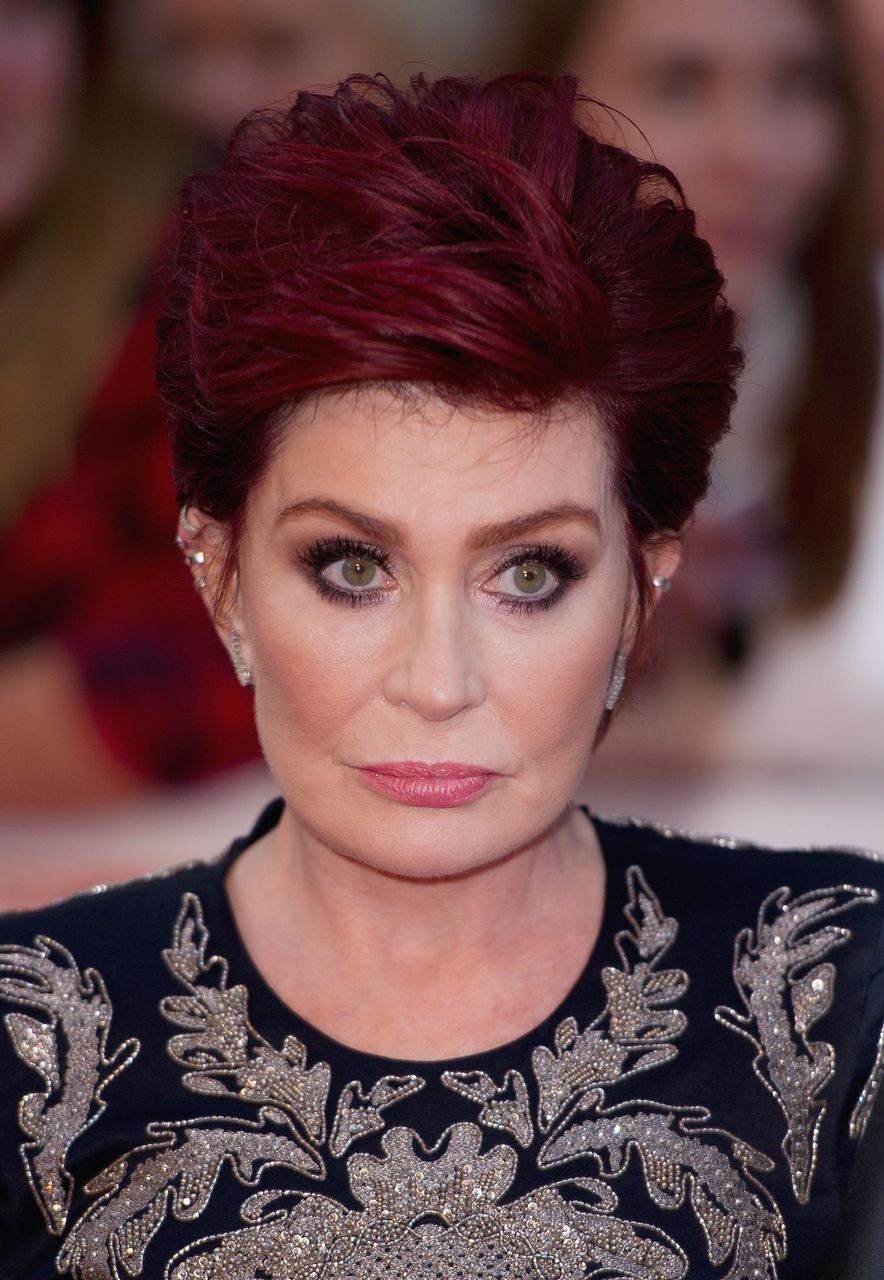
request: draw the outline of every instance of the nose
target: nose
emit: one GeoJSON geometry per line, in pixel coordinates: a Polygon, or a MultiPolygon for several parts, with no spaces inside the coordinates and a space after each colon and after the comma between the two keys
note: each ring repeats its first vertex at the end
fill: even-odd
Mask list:
{"type": "Polygon", "coordinates": [[[396,706],[405,703],[427,721],[445,721],[484,701],[486,690],[479,663],[479,649],[468,618],[466,604],[454,589],[440,587],[411,600],[402,610],[399,630],[393,645],[384,688],[386,698],[396,706]]]}

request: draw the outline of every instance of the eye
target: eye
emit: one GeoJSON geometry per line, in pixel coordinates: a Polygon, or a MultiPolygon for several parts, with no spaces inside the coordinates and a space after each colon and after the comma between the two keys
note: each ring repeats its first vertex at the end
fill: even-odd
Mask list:
{"type": "Polygon", "coordinates": [[[520,597],[542,598],[554,592],[558,585],[558,581],[553,573],[544,565],[536,561],[525,561],[506,568],[498,577],[503,594],[520,597]]]}
{"type": "Polygon", "coordinates": [[[333,585],[343,589],[349,588],[358,590],[369,586],[377,579],[379,566],[369,558],[362,556],[351,556],[328,565],[323,572],[323,577],[333,585]]]}
{"type": "Polygon", "coordinates": [[[585,576],[588,568],[578,557],[558,544],[552,543],[512,548],[497,565],[482,589],[495,598],[495,605],[510,613],[523,614],[554,607],[575,583],[585,576]]]}
{"type": "Polygon", "coordinates": [[[395,585],[392,565],[383,550],[370,544],[363,544],[349,538],[333,537],[311,544],[297,554],[319,595],[336,602],[351,605],[371,604],[380,601],[395,585]]]}

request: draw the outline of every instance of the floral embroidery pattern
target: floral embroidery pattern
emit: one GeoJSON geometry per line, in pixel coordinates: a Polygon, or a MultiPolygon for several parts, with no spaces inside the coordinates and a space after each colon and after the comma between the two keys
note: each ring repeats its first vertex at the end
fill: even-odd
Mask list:
{"type": "Polygon", "coordinates": [[[528,1148],[534,1137],[534,1128],[531,1117],[527,1085],[520,1071],[511,1070],[506,1073],[502,1086],[496,1086],[490,1076],[481,1071],[461,1072],[445,1071],[441,1078],[444,1085],[468,1100],[482,1106],[479,1119],[481,1125],[510,1133],[522,1148],[528,1148]]]}
{"type": "Polygon", "coordinates": [[[832,1006],[836,969],[823,959],[851,938],[850,931],[826,922],[857,905],[878,901],[876,891],[846,885],[808,892],[792,900],[790,889],[783,887],[770,894],[761,906],[755,931],[746,928],[736,938],[733,977],[745,1007],[745,1013],[723,1006],[716,1010],[717,1021],[746,1038],[756,1050],[752,1069],[777,1101],[788,1123],[782,1149],[788,1162],[794,1194],[799,1203],[807,1203],[816,1166],[819,1132],[826,1108],[822,1093],[835,1071],[835,1052],[830,1042],[808,1039],[812,1027],[832,1006]]]}
{"type": "Polygon", "coordinates": [[[214,1096],[234,1096],[256,1104],[269,1104],[283,1111],[313,1150],[325,1139],[325,1108],[331,1081],[330,1067],[324,1062],[306,1069],[306,1048],[296,1036],[286,1036],[281,1052],[269,1044],[252,1026],[248,1017],[248,991],[243,985],[228,987],[228,963],[219,956],[207,957],[209,937],[199,900],[194,895],[186,894],[174,928],[172,946],[162,954],[170,973],[191,993],[186,996],[169,996],[161,1002],[161,1013],[170,1022],[186,1031],[171,1038],[168,1048],[172,1059],[187,1070],[183,1082],[189,1090],[214,1096]]]}
{"type": "MultiPolygon", "coordinates": [[[[711,1265],[732,1280],[775,1280],[787,1246],[784,1219],[762,1182],[773,1160],[716,1125],[708,1108],[623,1098],[622,1085],[676,1058],[688,1020],[677,1004],[688,991],[687,974],[664,963],[679,933],[637,866],[627,872],[626,926],[613,940],[619,962],[601,970],[605,1007],[584,1026],[572,1017],[561,1020],[550,1044],[534,1048],[530,1072],[440,1071],[436,1083],[477,1108],[475,1120],[452,1122],[430,1146],[409,1126],[386,1127],[388,1111],[430,1086],[420,1075],[383,1075],[367,1088],[356,1078],[342,1087],[328,1124],[332,1079],[328,1062],[309,1064],[306,1046],[291,1034],[275,1047],[250,1022],[248,989],[231,983],[228,961],[214,954],[198,897],[185,893],[163,961],[182,992],[161,1000],[161,1015],[174,1029],[166,1046],[187,1091],[234,1103],[237,1114],[147,1123],[144,1142],[108,1166],[82,1189],[91,1200],[65,1236],[56,1266],[75,1280],[132,1280],[145,1273],[158,1277],[164,1225],[195,1223],[208,1212],[218,1184],[241,1189],[237,1222],[185,1245],[161,1267],[164,1280],[446,1280],[579,1280],[684,1280],[690,1267],[686,1252],[667,1232],[620,1210],[637,1191],[659,1210],[693,1215],[711,1265]],[[512,1190],[528,1163],[549,1181],[519,1197],[512,1190]],[[331,1193],[330,1169],[347,1188],[343,1201],[331,1193]],[[378,1134],[372,1150],[359,1145],[378,1134]]],[[[756,930],[738,936],[733,972],[746,1012],[718,1008],[716,1018],[754,1043],[756,1072],[777,1099],[790,1125],[784,1146],[797,1194],[809,1195],[825,1084],[835,1066],[831,1046],[810,1041],[808,1033],[832,1002],[835,969],[824,958],[851,935],[829,919],[878,895],[844,886],[795,898],[784,888],[764,901],[756,930]]],[[[5,1023],[20,1059],[42,1075],[47,1092],[22,1099],[19,1122],[31,1141],[21,1149],[49,1230],[62,1234],[74,1191],[64,1165],[69,1145],[104,1109],[103,1089],[139,1052],[134,1040],[109,1053],[110,1003],[99,974],[78,968],[64,948],[41,938],[30,948],[0,948],[0,995],[43,1016],[9,1013],[5,1023]],[[62,1187],[63,1218],[51,1216],[44,1199],[62,1187]]]]}
{"type": "Polygon", "coordinates": [[[849,1130],[851,1138],[858,1141],[863,1137],[873,1108],[884,1081],[884,1026],[882,1026],[878,1042],[876,1056],[870,1073],[864,1084],[851,1116],[849,1130]]]}
{"type": "Polygon", "coordinates": [[[565,1019],[556,1029],[554,1052],[542,1045],[533,1051],[532,1064],[540,1092],[538,1123],[542,1132],[548,1132],[568,1110],[589,1094],[601,1101],[603,1085],[614,1084],[673,1059],[678,1051],[672,1042],[686,1029],[687,1021],[683,1012],[668,1007],[684,995],[689,982],[683,970],[657,968],[677,937],[677,921],[666,916],[639,869],[632,866],[627,873],[628,904],[623,910],[630,927],[618,934],[614,942],[623,967],[606,967],[601,972],[608,999],[604,1011],[581,1033],[574,1018],[565,1019]]]}
{"type": "Polygon", "coordinates": [[[368,1134],[381,1131],[386,1126],[381,1112],[425,1088],[425,1082],[421,1077],[414,1075],[400,1077],[388,1075],[381,1078],[366,1094],[359,1081],[352,1081],[345,1086],[339,1098],[329,1141],[329,1152],[336,1157],[342,1156],[352,1144],[368,1134]]]}
{"type": "Polygon", "coordinates": [[[314,1179],[322,1177],[324,1167],[277,1125],[282,1117],[270,1108],[262,1109],[260,1124],[215,1118],[194,1123],[148,1124],[148,1136],[154,1140],[111,1165],[84,1188],[88,1194],[101,1196],[70,1230],[58,1259],[59,1267],[78,1280],[120,1280],[121,1275],[141,1275],[146,1249],[171,1211],[177,1221],[195,1221],[205,1210],[225,1162],[243,1186],[255,1186],[264,1169],[280,1166],[314,1179]]]}
{"type": "Polygon", "coordinates": [[[103,1095],[108,1085],[133,1062],[141,1045],[132,1038],[111,1052],[108,1047],[112,1010],[103,979],[97,971],[87,968],[81,973],[69,951],[47,937],[37,937],[32,947],[0,946],[0,996],[15,1005],[34,1010],[45,1017],[13,1012],[5,1015],[5,1025],[18,1058],[42,1078],[45,1092],[24,1095],[19,1105],[18,1124],[28,1140],[19,1148],[30,1186],[50,1233],[60,1235],[66,1226],[75,1185],[66,1168],[67,1153],[74,1140],[101,1116],[107,1105],[103,1095]]]}
{"type": "Polygon", "coordinates": [[[773,1161],[724,1131],[708,1127],[710,1113],[704,1108],[668,1108],[652,1102],[602,1112],[594,1108],[593,1118],[568,1124],[545,1144],[538,1163],[544,1168],[591,1156],[602,1178],[619,1178],[627,1169],[632,1151],[637,1153],[647,1190],[654,1203],[664,1209],[680,1208],[687,1200],[705,1234],[710,1262],[720,1267],[732,1259],[728,1280],[776,1279],[776,1263],[786,1256],[786,1227],[775,1203],[751,1172],[771,1172],[773,1161]]]}
{"type": "MultiPolygon", "coordinates": [[[[473,1123],[453,1125],[433,1148],[427,1149],[410,1129],[391,1129],[382,1140],[383,1156],[355,1155],[347,1162],[351,1192],[361,1208],[354,1212],[321,1195],[308,1195],[283,1215],[270,1216],[245,1229],[202,1242],[171,1261],[170,1280],[226,1280],[233,1276],[266,1276],[270,1280],[380,1280],[409,1276],[494,1280],[503,1275],[521,1280],[600,1275],[628,1280],[678,1280],[686,1274],[687,1261],[681,1250],[659,1230],[591,1212],[593,1207],[580,1201],[566,1201],[555,1187],[541,1189],[509,1204],[499,1204],[514,1179],[517,1157],[513,1148],[502,1144],[481,1155],[481,1132],[473,1123]]],[[[256,1218],[279,1196],[255,1197],[245,1217],[256,1218]]]]}

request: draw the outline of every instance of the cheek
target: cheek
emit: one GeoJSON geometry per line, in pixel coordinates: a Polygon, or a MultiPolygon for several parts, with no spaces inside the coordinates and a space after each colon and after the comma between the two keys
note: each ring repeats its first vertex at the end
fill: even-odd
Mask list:
{"type": "Polygon", "coordinates": [[[362,715],[379,690],[377,628],[354,625],[355,619],[323,620],[320,624],[309,618],[299,620],[267,613],[251,617],[249,628],[256,672],[255,707],[259,732],[269,754],[272,741],[282,750],[333,750],[348,726],[362,715]]]}
{"type": "Polygon", "coordinates": [[[796,114],[790,127],[782,130],[781,170],[783,189],[791,198],[796,220],[810,220],[836,179],[839,170],[845,137],[845,129],[837,111],[821,109],[796,114]]]}
{"type": "Polygon", "coordinates": [[[564,619],[543,615],[520,634],[499,637],[489,648],[486,675],[489,701],[495,715],[527,765],[541,773],[562,768],[579,770],[590,752],[604,706],[625,610],[625,590],[610,591],[610,597],[602,601],[593,596],[592,607],[574,608],[564,619]]]}

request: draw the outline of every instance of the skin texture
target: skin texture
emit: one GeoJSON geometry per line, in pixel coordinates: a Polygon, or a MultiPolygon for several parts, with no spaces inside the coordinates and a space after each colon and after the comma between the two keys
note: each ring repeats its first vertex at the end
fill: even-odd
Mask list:
{"type": "MultiPolygon", "coordinates": [[[[229,891],[244,939],[267,980],[304,1016],[349,1045],[392,1056],[444,1057],[490,1047],[529,1030],[549,1013],[577,976],[594,942],[601,913],[604,871],[593,828],[571,803],[596,739],[616,651],[633,643],[635,590],[609,462],[600,431],[585,417],[561,408],[536,432],[530,419],[450,409],[434,401],[409,401],[378,388],[323,396],[288,429],[262,481],[250,497],[235,598],[218,629],[224,641],[233,627],[254,674],[256,717],[265,753],[288,806],[279,828],[235,864],[229,891]],[[363,536],[340,515],[302,511],[280,520],[281,510],[320,497],[398,526],[396,539],[375,541],[389,559],[372,584],[381,594],[359,607],[324,598],[300,557],[320,539],[363,536]],[[400,760],[463,762],[492,769],[499,775],[487,790],[457,808],[417,808],[368,789],[357,767],[400,760]],[[580,576],[549,609],[510,613],[517,569],[500,570],[501,561],[550,542],[562,548],[578,563],[580,576]],[[475,530],[565,505],[594,509],[598,522],[570,516],[473,551],[475,530]]],[[[195,514],[209,563],[210,588],[223,531],[195,514]]],[[[671,542],[648,553],[652,573],[672,573],[679,553],[671,542]]],[[[345,580],[339,562],[318,571],[338,584],[345,580]]]]}
{"type": "Polygon", "coordinates": [[[248,110],[286,101],[296,89],[330,85],[357,69],[370,72],[389,67],[402,56],[391,34],[347,0],[187,0],[129,0],[123,11],[123,43],[133,74],[141,80],[148,93],[195,131],[222,140],[248,110]]]}
{"type": "Polygon", "coordinates": [[[81,44],[73,6],[65,3],[49,4],[36,0],[0,0],[0,243],[34,209],[58,175],[67,153],[81,82],[81,44]]]}
{"type": "Polygon", "coordinates": [[[732,0],[603,0],[590,8],[568,60],[590,94],[630,118],[637,128],[617,116],[608,125],[614,137],[641,155],[653,154],[675,171],[727,278],[729,299],[742,318],[750,320],[773,280],[779,279],[806,238],[838,172],[843,123],[831,80],[826,29],[810,5],[798,0],[740,0],[738,19],[732,0]]]}

